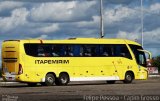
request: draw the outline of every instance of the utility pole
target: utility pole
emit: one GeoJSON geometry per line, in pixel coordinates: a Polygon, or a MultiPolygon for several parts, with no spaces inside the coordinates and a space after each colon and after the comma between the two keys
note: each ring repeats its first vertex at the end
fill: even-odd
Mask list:
{"type": "Polygon", "coordinates": [[[143,48],[144,43],[143,45],[143,39],[144,41],[143,37],[144,39],[143,33],[144,35],[143,30],[143,0],[141,0],[141,43],[143,48]]]}
{"type": "Polygon", "coordinates": [[[101,28],[100,35],[102,39],[104,36],[104,29],[103,16],[103,2],[104,1],[100,0],[100,30],[101,28]]]}

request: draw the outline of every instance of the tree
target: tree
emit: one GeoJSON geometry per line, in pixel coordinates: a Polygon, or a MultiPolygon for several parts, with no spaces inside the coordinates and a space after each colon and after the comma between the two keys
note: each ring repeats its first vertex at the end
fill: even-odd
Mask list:
{"type": "Polygon", "coordinates": [[[152,65],[156,67],[158,67],[159,72],[160,70],[160,56],[156,56],[158,57],[153,58],[152,65]]]}

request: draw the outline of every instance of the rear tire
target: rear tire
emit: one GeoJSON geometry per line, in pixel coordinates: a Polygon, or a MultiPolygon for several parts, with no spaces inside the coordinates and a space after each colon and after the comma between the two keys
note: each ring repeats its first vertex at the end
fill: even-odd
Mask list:
{"type": "Polygon", "coordinates": [[[42,86],[53,86],[55,82],[55,76],[52,74],[47,74],[45,78],[45,82],[40,84],[44,85],[42,86]]]}
{"type": "Polygon", "coordinates": [[[125,74],[125,78],[123,82],[127,84],[132,83],[133,79],[134,79],[134,75],[130,72],[128,72],[125,74]]]}
{"type": "Polygon", "coordinates": [[[116,82],[114,81],[107,81],[107,84],[114,84],[116,82]]]}
{"type": "Polygon", "coordinates": [[[56,82],[60,85],[67,85],[69,82],[69,75],[66,73],[62,73],[59,75],[58,82],[56,82]]]}

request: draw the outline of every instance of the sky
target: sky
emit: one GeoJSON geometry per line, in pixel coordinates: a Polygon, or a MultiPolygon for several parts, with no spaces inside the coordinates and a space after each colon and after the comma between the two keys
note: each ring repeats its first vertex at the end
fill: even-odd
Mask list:
{"type": "MultiPolygon", "coordinates": [[[[89,37],[100,38],[100,0],[0,0],[0,46],[3,40],[14,39],[29,39],[33,38],[38,39],[63,39],[79,37],[89,37]]],[[[103,38],[120,38],[132,40],[136,40],[141,44],[141,0],[103,0],[104,27],[105,37],[103,38]]],[[[152,52],[153,56],[157,56],[160,55],[160,7],[160,0],[143,0],[143,15],[144,21],[143,19],[144,39],[144,49],[148,50],[152,52]]]]}

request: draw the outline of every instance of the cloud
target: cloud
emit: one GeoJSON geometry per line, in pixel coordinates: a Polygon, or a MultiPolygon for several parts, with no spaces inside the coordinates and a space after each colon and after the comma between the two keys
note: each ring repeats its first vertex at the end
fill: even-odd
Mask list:
{"type": "Polygon", "coordinates": [[[11,16],[7,17],[1,17],[0,20],[0,35],[4,35],[0,37],[0,38],[5,37],[8,39],[8,38],[12,39],[10,38],[16,39],[14,38],[19,38],[21,39],[25,37],[35,37],[40,36],[37,34],[49,33],[54,32],[58,30],[59,30],[59,25],[55,23],[40,23],[36,22],[38,23],[33,23],[28,21],[27,16],[29,15],[30,11],[29,12],[26,8],[22,7],[24,8],[18,8],[14,9],[11,13],[11,16]],[[17,35],[18,35],[18,37],[14,37],[17,35]]]}
{"type": "Polygon", "coordinates": [[[48,37],[48,35],[40,35],[40,37],[35,38],[37,39],[47,39],[48,37]]]}
{"type": "Polygon", "coordinates": [[[117,35],[117,38],[127,39],[135,41],[138,41],[140,44],[140,34],[135,32],[129,33],[130,32],[119,31],[117,35]]]}
{"type": "Polygon", "coordinates": [[[152,53],[152,57],[160,56],[159,49],[160,51],[160,47],[154,47],[150,48],[144,48],[147,50],[151,52],[152,53]]]}
{"type": "Polygon", "coordinates": [[[110,24],[122,21],[129,20],[131,19],[132,20],[136,18],[137,18],[137,13],[140,14],[140,13],[133,9],[135,9],[139,10],[135,7],[136,8],[130,8],[122,6],[117,6],[116,8],[116,5],[114,9],[110,9],[108,10],[106,9],[104,13],[105,19],[107,19],[106,23],[108,24],[109,23],[110,24]]]}
{"type": "Polygon", "coordinates": [[[51,24],[51,25],[39,28],[36,28],[35,30],[36,32],[45,33],[55,32],[55,31],[59,30],[59,25],[57,24],[51,24]]]}
{"type": "MultiPolygon", "coordinates": [[[[0,40],[13,39],[37,38],[42,39],[62,39],[72,37],[99,37],[100,27],[99,4],[99,0],[12,0],[4,1],[0,0],[0,40]]],[[[140,0],[104,0],[104,24],[105,38],[124,38],[132,40],[137,39],[139,43],[141,39],[141,19],[140,4],[140,0]]],[[[160,19],[159,15],[160,9],[160,2],[153,2],[146,0],[144,3],[144,47],[150,49],[152,48],[156,50],[159,46],[160,19]]]]}
{"type": "Polygon", "coordinates": [[[10,17],[0,18],[0,30],[1,28],[0,33],[4,33],[19,27],[20,26],[24,25],[26,22],[26,17],[28,13],[29,12],[25,9],[27,8],[18,8],[20,9],[16,9],[12,11],[12,15],[10,17]]]}
{"type": "Polygon", "coordinates": [[[77,27],[82,28],[99,28],[100,22],[100,17],[98,16],[93,16],[91,21],[80,21],[76,23],[77,27]]]}
{"type": "Polygon", "coordinates": [[[23,3],[19,2],[9,1],[2,1],[4,2],[0,1],[0,16],[5,17],[6,16],[10,16],[11,15],[11,11],[17,8],[23,7],[23,3]]]}
{"type": "Polygon", "coordinates": [[[160,4],[158,3],[156,3],[150,6],[150,11],[156,12],[155,11],[159,13],[160,13],[160,4]]]}
{"type": "Polygon", "coordinates": [[[35,3],[48,2],[53,2],[66,1],[76,1],[74,0],[5,0],[8,1],[12,1],[25,2],[30,2],[35,3]]]}
{"type": "Polygon", "coordinates": [[[40,21],[45,22],[52,22],[50,21],[54,22],[59,21],[57,22],[73,21],[81,20],[90,18],[92,17],[87,14],[91,14],[87,11],[91,10],[92,12],[91,7],[96,4],[96,1],[92,1],[88,2],[86,1],[84,2],[72,1],[70,2],[61,2],[47,3],[43,3],[41,4],[37,7],[33,7],[31,10],[30,17],[29,15],[30,20],[38,22],[40,21]]]}
{"type": "Polygon", "coordinates": [[[159,47],[160,48],[159,44],[160,46],[160,40],[159,42],[160,38],[160,36],[159,38],[160,34],[159,31],[160,33],[160,28],[158,28],[151,31],[145,32],[144,33],[145,43],[146,47],[150,47],[148,48],[154,47],[152,48],[157,47],[159,47]]]}
{"type": "Polygon", "coordinates": [[[151,31],[155,29],[159,28],[160,24],[160,6],[159,8],[160,4],[160,3],[154,3],[156,4],[152,4],[148,9],[146,7],[144,10],[144,30],[147,31],[151,31]]]}
{"type": "MultiPolygon", "coordinates": [[[[144,38],[144,49],[145,49],[151,52],[154,57],[158,55],[160,55],[159,51],[160,49],[160,45],[159,47],[160,43],[160,40],[159,42],[160,38],[160,34],[159,31],[160,33],[160,28],[153,30],[149,32],[144,32],[143,36],[144,38]]],[[[141,33],[133,32],[131,33],[123,31],[119,31],[117,35],[117,38],[128,39],[134,41],[138,41],[136,42],[141,43],[141,33]]]]}

